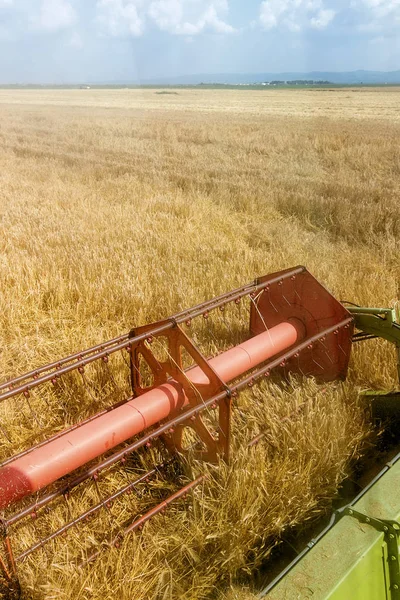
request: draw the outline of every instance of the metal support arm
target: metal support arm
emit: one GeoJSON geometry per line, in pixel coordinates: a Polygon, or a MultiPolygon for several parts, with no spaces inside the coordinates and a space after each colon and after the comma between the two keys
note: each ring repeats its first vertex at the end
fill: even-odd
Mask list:
{"type": "Polygon", "coordinates": [[[353,316],[355,320],[355,328],[360,331],[354,335],[353,341],[362,341],[368,339],[379,337],[387,340],[395,345],[397,356],[397,363],[398,377],[400,382],[400,320],[398,315],[396,309],[382,308],[369,308],[350,306],[346,308],[353,316]]]}

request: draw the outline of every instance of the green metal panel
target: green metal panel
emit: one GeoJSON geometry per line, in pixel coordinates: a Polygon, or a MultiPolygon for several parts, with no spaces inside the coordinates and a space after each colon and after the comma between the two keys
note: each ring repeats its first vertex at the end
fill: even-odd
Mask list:
{"type": "MultiPolygon", "coordinates": [[[[379,531],[371,523],[361,522],[352,516],[346,515],[323,537],[267,596],[268,600],[300,600],[312,598],[312,600],[395,600],[399,597],[400,590],[393,583],[398,571],[398,539],[396,534],[394,541],[389,542],[388,532],[379,531]]],[[[400,517],[400,460],[398,460],[376,484],[351,508],[373,519],[398,521],[400,517]]],[[[377,526],[386,526],[381,521],[377,526]]]]}
{"type": "Polygon", "coordinates": [[[384,541],[384,535],[380,534],[372,544],[361,556],[355,557],[355,562],[343,578],[327,597],[331,600],[342,600],[346,599],[361,600],[367,599],[376,600],[387,600],[391,598],[390,593],[390,583],[387,563],[388,559],[387,547],[384,541]]]}
{"type": "Polygon", "coordinates": [[[394,309],[372,308],[368,308],[351,306],[347,307],[350,313],[354,316],[356,328],[362,333],[353,336],[353,341],[359,341],[368,339],[372,337],[379,337],[387,340],[395,345],[397,356],[397,361],[398,377],[400,382],[400,324],[399,303],[394,309]]]}
{"type": "MultiPolygon", "coordinates": [[[[399,522],[400,514],[400,458],[388,470],[359,500],[335,514],[340,520],[329,531],[318,536],[318,543],[310,542],[311,551],[305,549],[298,558],[295,565],[285,568],[286,575],[268,592],[275,582],[269,585],[258,597],[270,600],[359,600],[400,600],[399,522]]],[[[398,309],[367,308],[351,306],[347,309],[353,314],[356,327],[360,332],[354,336],[353,341],[361,341],[376,337],[380,337],[393,343],[397,350],[399,381],[400,377],[400,315],[398,309]]],[[[389,418],[397,429],[400,418],[399,404],[400,393],[367,392],[374,417],[381,420],[389,418]]]]}

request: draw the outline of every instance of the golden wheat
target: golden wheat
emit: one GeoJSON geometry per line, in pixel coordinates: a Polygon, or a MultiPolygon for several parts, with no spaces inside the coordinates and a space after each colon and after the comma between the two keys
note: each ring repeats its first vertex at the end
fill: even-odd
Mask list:
{"type": "MultiPolygon", "coordinates": [[[[206,91],[181,89],[177,95],[158,95],[152,90],[0,91],[0,263],[0,368],[3,379],[153,320],[159,319],[267,273],[302,262],[339,298],[367,305],[390,305],[399,294],[400,268],[400,236],[398,212],[400,161],[398,111],[398,90],[270,91],[206,91]]],[[[36,554],[20,568],[25,597],[38,599],[62,598],[187,599],[248,597],[249,592],[229,587],[248,580],[288,529],[315,519],[326,509],[354,460],[359,456],[371,431],[357,393],[361,387],[391,387],[396,377],[391,347],[377,341],[353,353],[348,383],[319,387],[313,382],[276,387],[267,385],[242,395],[234,415],[233,464],[207,468],[209,479],[189,500],[150,522],[141,534],[126,539],[121,550],[108,553],[88,569],[75,571],[68,560],[79,546],[79,534],[75,529],[67,539],[36,554]],[[246,442],[263,429],[269,433],[254,449],[247,449],[246,442]]],[[[125,520],[130,510],[139,512],[146,506],[146,499],[114,507],[115,519],[125,520]]],[[[92,499],[90,489],[77,500],[81,508],[92,499]]],[[[104,515],[96,525],[106,533],[110,524],[104,515]]],[[[194,473],[206,468],[193,462],[194,473]]],[[[57,510],[52,523],[59,527],[57,510]]]]}

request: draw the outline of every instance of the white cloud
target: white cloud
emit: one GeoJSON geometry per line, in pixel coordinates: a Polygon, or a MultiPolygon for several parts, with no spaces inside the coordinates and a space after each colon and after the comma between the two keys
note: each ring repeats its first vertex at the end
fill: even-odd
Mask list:
{"type": "Polygon", "coordinates": [[[115,37],[127,35],[141,36],[144,30],[144,21],[142,17],[139,13],[143,3],[141,0],[98,0],[97,5],[97,19],[104,32],[115,37]]]}
{"type": "MultiPolygon", "coordinates": [[[[205,31],[209,31],[222,34],[234,33],[235,29],[220,18],[215,5],[211,4],[204,10],[200,14],[194,21],[185,20],[183,8],[182,3],[175,15],[175,21],[167,23],[167,20],[152,12],[150,6],[149,14],[153,19],[159,28],[177,35],[187,35],[192,36],[197,35],[205,31]]],[[[174,3],[179,4],[177,0],[172,0],[174,3]]],[[[158,2],[153,4],[160,4],[158,2]]],[[[162,2],[165,0],[159,0],[162,2]]]]}
{"type": "Polygon", "coordinates": [[[216,32],[219,33],[233,33],[237,30],[230,25],[218,17],[217,10],[215,6],[210,6],[208,10],[204,16],[204,26],[208,26],[216,32]]]}
{"type": "Polygon", "coordinates": [[[353,5],[358,6],[363,6],[372,11],[374,15],[380,18],[385,17],[400,9],[400,0],[358,0],[358,2],[353,2],[353,5]]]}
{"type": "Polygon", "coordinates": [[[74,9],[68,0],[42,0],[38,14],[33,16],[32,20],[35,28],[41,29],[52,32],[67,28],[73,24],[76,20],[76,14],[74,9]]]}
{"type": "Polygon", "coordinates": [[[318,29],[325,29],[334,18],[336,14],[334,10],[330,9],[323,9],[318,12],[316,17],[311,18],[310,24],[313,28],[318,29]]]}
{"type": "Polygon", "coordinates": [[[97,0],[97,20],[104,33],[115,36],[121,36],[129,34],[140,35],[144,33],[146,21],[149,21],[159,29],[166,32],[177,35],[194,36],[206,31],[224,34],[232,33],[236,30],[222,19],[222,14],[227,12],[228,8],[227,0],[206,1],[202,0],[153,0],[149,2],[144,0],[97,0]]]}
{"type": "Polygon", "coordinates": [[[287,10],[288,4],[287,0],[266,0],[261,3],[260,12],[260,21],[265,29],[271,29],[277,26],[280,18],[287,10]]]}
{"type": "Polygon", "coordinates": [[[305,27],[311,27],[317,29],[325,29],[335,17],[336,11],[332,9],[325,8],[324,4],[322,0],[264,0],[261,4],[259,18],[261,24],[264,29],[270,30],[281,25],[295,32],[299,31],[305,27]]]}
{"type": "Polygon", "coordinates": [[[366,33],[370,32],[389,31],[400,24],[400,0],[352,0],[350,7],[356,12],[358,21],[357,30],[366,33]]]}
{"type": "Polygon", "coordinates": [[[158,0],[150,4],[148,11],[149,16],[155,21],[161,30],[169,31],[178,28],[183,19],[183,6],[181,0],[158,0]]]}

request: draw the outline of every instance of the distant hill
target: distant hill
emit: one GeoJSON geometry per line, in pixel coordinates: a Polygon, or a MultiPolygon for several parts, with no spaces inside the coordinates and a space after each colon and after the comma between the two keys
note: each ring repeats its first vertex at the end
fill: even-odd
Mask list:
{"type": "Polygon", "coordinates": [[[299,86],[303,81],[305,85],[331,84],[336,85],[389,85],[400,84],[400,70],[386,72],[378,71],[357,70],[346,72],[314,71],[309,72],[251,73],[232,73],[196,74],[136,80],[124,80],[102,81],[90,80],[83,82],[57,84],[49,82],[40,84],[36,83],[16,83],[0,84],[0,88],[87,88],[91,87],[98,88],[132,87],[151,86],[155,87],[174,86],[195,86],[203,84],[210,86],[218,85],[222,86],[257,85],[268,82],[274,82],[279,85],[286,82],[299,86]]]}
{"type": "Polygon", "coordinates": [[[217,83],[222,84],[231,84],[235,85],[267,82],[276,80],[283,81],[301,80],[328,81],[335,84],[400,84],[400,70],[387,72],[359,70],[358,71],[340,72],[317,71],[300,73],[296,72],[268,73],[247,74],[233,73],[205,74],[188,75],[175,77],[155,78],[141,81],[145,85],[151,84],[158,85],[174,84],[185,85],[194,85],[202,83],[209,84],[217,83]]]}

